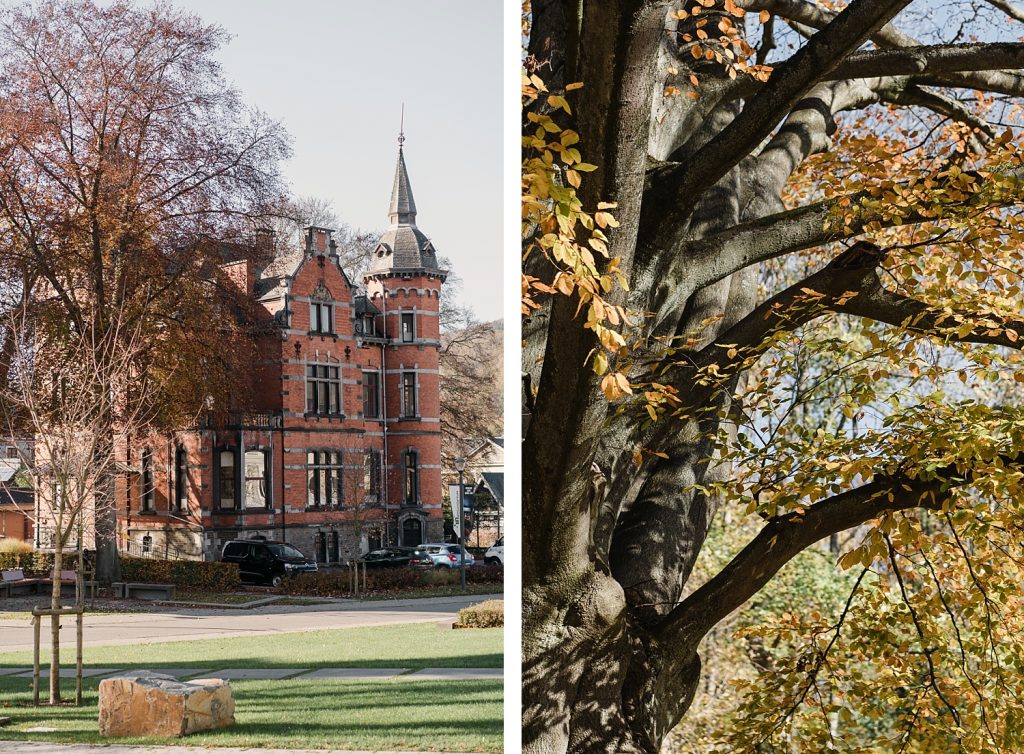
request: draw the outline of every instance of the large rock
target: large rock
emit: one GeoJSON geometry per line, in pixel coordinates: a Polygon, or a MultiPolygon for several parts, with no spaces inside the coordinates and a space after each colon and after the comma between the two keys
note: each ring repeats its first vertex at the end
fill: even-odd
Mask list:
{"type": "Polygon", "coordinates": [[[182,736],[196,731],[226,727],[234,723],[234,701],[229,682],[219,679],[200,679],[182,683],[170,676],[148,671],[136,671],[102,680],[99,687],[99,731],[101,736],[182,736]]]}

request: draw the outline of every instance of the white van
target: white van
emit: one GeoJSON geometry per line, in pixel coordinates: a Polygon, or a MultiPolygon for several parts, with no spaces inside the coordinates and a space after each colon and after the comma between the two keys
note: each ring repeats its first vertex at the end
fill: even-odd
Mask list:
{"type": "Polygon", "coordinates": [[[501,537],[489,548],[486,550],[484,559],[485,565],[503,565],[503,537],[501,537]]]}

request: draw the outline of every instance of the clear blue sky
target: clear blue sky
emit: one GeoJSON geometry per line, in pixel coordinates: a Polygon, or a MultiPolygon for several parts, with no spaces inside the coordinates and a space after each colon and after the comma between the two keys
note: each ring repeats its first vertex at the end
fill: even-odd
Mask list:
{"type": "Polygon", "coordinates": [[[357,228],[384,229],[396,158],[401,104],[405,103],[405,154],[418,211],[418,224],[464,281],[462,298],[483,321],[502,317],[501,241],[502,39],[501,0],[291,0],[173,0],[174,4],[224,27],[234,38],[220,55],[226,77],[240,89],[248,102],[282,121],[294,138],[294,155],[284,169],[295,194],[330,198],[341,220],[357,228]]]}

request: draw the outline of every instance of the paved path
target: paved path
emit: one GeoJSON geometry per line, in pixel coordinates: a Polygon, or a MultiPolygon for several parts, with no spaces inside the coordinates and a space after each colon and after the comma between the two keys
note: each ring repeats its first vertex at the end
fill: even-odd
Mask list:
{"type": "Polygon", "coordinates": [[[193,754],[199,752],[210,752],[214,754],[413,754],[409,752],[375,751],[319,750],[244,748],[161,746],[97,745],[39,743],[0,741],[0,751],[4,754],[193,754]]]}
{"type": "MultiPolygon", "coordinates": [[[[489,599],[501,598],[501,595],[470,595],[466,596],[386,601],[342,602],[308,606],[276,606],[272,604],[253,612],[232,610],[184,609],[169,613],[85,614],[85,646],[118,645],[303,632],[315,630],[433,622],[452,622],[459,609],[489,599]]],[[[0,620],[0,652],[32,649],[32,631],[30,621],[22,620],[0,620]]],[[[62,642],[67,646],[74,643],[75,620],[66,617],[62,625],[62,642]]]]}
{"type": "MultiPolygon", "coordinates": [[[[424,668],[412,671],[408,668],[235,668],[210,669],[206,668],[168,668],[148,665],[147,670],[172,676],[180,680],[198,677],[231,680],[277,680],[281,679],[312,680],[316,679],[375,680],[397,678],[403,680],[503,680],[503,668],[424,668]]],[[[132,671],[116,668],[93,668],[83,667],[83,677],[97,677],[108,676],[132,671]]],[[[2,668],[0,674],[20,678],[32,678],[32,668],[2,668]]],[[[75,677],[75,669],[66,667],[59,672],[62,678],[75,677]]],[[[41,668],[41,677],[49,678],[49,668],[41,668]]]]}

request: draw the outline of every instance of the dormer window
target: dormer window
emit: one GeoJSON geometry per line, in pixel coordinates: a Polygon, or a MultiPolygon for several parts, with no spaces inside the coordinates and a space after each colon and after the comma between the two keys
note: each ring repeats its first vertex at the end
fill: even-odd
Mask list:
{"type": "Polygon", "coordinates": [[[330,303],[311,302],[310,303],[310,333],[321,334],[334,334],[333,317],[333,307],[330,303]]]}

